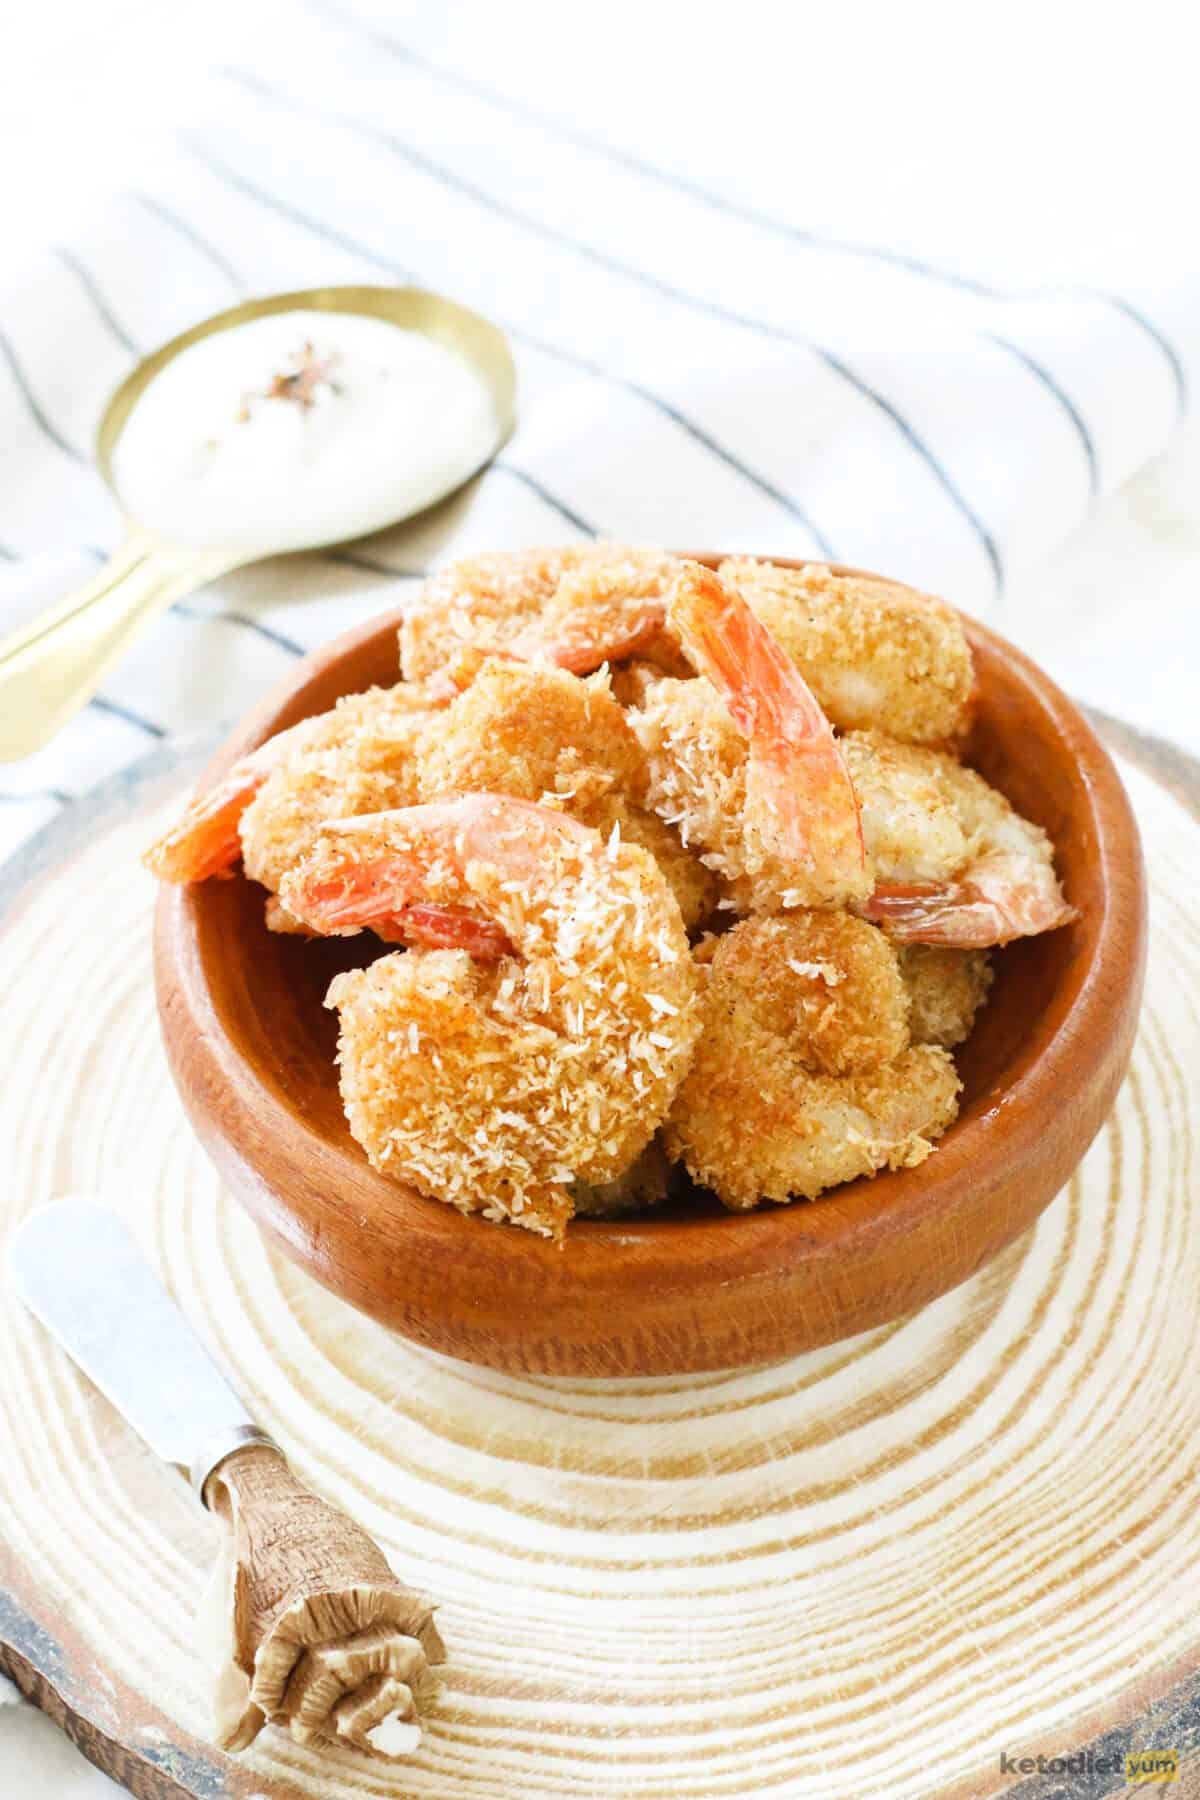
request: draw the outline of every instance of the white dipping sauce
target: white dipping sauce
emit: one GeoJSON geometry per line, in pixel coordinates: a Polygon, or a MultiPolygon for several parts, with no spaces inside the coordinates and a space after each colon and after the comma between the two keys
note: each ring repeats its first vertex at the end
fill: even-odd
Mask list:
{"type": "Polygon", "coordinates": [[[152,380],[130,414],[113,455],[114,484],[124,507],[134,519],[171,543],[192,547],[279,552],[367,534],[428,505],[471,475],[495,448],[499,421],[485,380],[468,362],[426,335],[362,314],[298,310],[263,316],[201,339],[184,350],[152,380]]]}

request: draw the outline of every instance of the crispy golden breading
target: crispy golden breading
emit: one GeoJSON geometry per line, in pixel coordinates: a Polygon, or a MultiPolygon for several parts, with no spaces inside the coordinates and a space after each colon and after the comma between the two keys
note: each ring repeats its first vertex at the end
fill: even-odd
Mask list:
{"type": "Polygon", "coordinates": [[[865,897],[871,882],[865,874],[857,887],[841,883],[832,891],[821,878],[781,851],[769,815],[750,792],[750,746],[706,677],[687,680],[665,678],[648,686],[642,706],[627,715],[648,760],[647,806],[677,831],[684,845],[729,885],[731,900],[739,913],[769,911],[801,904],[832,904],[865,897]]]}
{"type": "Polygon", "coordinates": [[[899,743],[879,733],[849,733],[840,741],[860,802],[864,836],[877,882],[940,880],[960,875],[984,854],[1001,850],[1052,867],[1053,846],[1042,828],[1018,814],[1004,795],[948,753],[899,743]]]}
{"type": "Polygon", "coordinates": [[[303,856],[317,828],[330,819],[354,816],[408,804],[417,798],[417,752],[430,707],[421,690],[400,685],[342,697],[330,711],[309,721],[304,736],[273,769],[241,816],[239,830],[246,874],[276,892],[285,871],[303,856]]]}
{"type": "Polygon", "coordinates": [[[845,914],[794,913],[782,918],[745,920],[718,940],[705,970],[704,1031],[663,1130],[667,1152],[733,1210],[800,1197],[812,1199],[829,1187],[889,1167],[914,1166],[926,1157],[957,1111],[958,1081],[950,1055],[935,1046],[908,1047],[907,999],[893,949],[874,928],[845,914]]]}
{"type": "Polygon", "coordinates": [[[954,949],[913,944],[898,946],[899,968],[910,998],[909,1030],[915,1044],[935,1044],[951,1050],[970,1035],[977,1013],[987,998],[994,976],[987,951],[954,949]]]}
{"type": "Polygon", "coordinates": [[[436,676],[463,647],[511,652],[525,633],[559,648],[566,667],[598,668],[608,654],[633,653],[626,640],[641,601],[660,602],[675,563],[662,552],[600,542],[552,549],[506,551],[460,559],[430,578],[407,609],[400,632],[401,669],[408,681],[436,676]]]}
{"type": "Polygon", "coordinates": [[[843,1074],[891,1060],[908,1046],[908,996],[898,968],[896,953],[880,932],[843,912],[807,912],[743,922],[719,939],[711,962],[721,969],[721,990],[731,1005],[748,1009],[762,1028],[780,1039],[803,1067],[830,1074],[843,1074]]]}
{"type": "Polygon", "coordinates": [[[473,683],[444,712],[431,719],[423,742],[419,773],[420,796],[426,800],[464,792],[496,792],[531,801],[548,800],[608,838],[615,827],[624,840],[641,845],[656,858],[677,897],[687,928],[695,928],[712,911],[720,887],[716,877],[682,843],[678,834],[642,806],[648,779],[644,753],[603,672],[584,680],[561,669],[491,659],[483,664],[473,683]]]}
{"type": "Polygon", "coordinates": [[[973,677],[970,651],[959,617],[941,601],[893,582],[869,576],[836,576],[816,565],[795,571],[747,558],[730,558],[720,565],[720,575],[733,583],[796,662],[833,725],[842,730],[876,728],[909,743],[938,743],[958,738],[966,727],[973,677]]]}
{"type": "Polygon", "coordinates": [[[423,799],[459,792],[499,792],[534,801],[548,793],[569,799],[581,781],[599,785],[605,793],[615,788],[640,801],[647,781],[643,752],[603,673],[585,680],[559,669],[493,659],[484,663],[472,684],[437,719],[429,732],[421,760],[420,786],[423,799]]]}
{"type": "Polygon", "coordinates": [[[684,844],[699,851],[709,865],[731,880],[745,873],[748,857],[742,822],[746,812],[748,745],[709,682],[700,677],[686,680],[663,678],[648,685],[640,709],[627,715],[646,758],[648,774],[647,803],[656,814],[678,830],[684,844]]]}
{"type": "Polygon", "coordinates": [[[181,885],[228,876],[241,856],[240,821],[247,807],[274,769],[322,728],[320,719],[307,719],[280,732],[237,760],[223,775],[195,795],[175,822],[143,853],[143,863],[158,879],[181,885]]]}
{"type": "Polygon", "coordinates": [[[815,1197],[839,1183],[922,1162],[957,1114],[960,1085],[949,1051],[967,1038],[993,981],[987,947],[1069,922],[1048,836],[956,757],[970,719],[974,669],[961,619],[942,602],[885,579],[727,558],[717,572],[657,549],[596,543],[468,556],[430,578],[407,610],[400,632],[402,682],[348,697],[248,754],[194,802],[145,859],[160,878],[184,883],[244,870],[267,888],[267,929],[307,936],[365,931],[410,948],[335,977],[325,1003],[339,1014],[339,1081],[349,1127],[374,1167],[436,1200],[560,1240],[573,1214],[612,1218],[658,1206],[689,1176],[734,1210],[815,1197]]]}
{"type": "Polygon", "coordinates": [[[685,847],[678,832],[650,811],[612,795],[598,801],[593,808],[578,804],[571,808],[583,823],[589,824],[607,838],[615,826],[624,841],[637,845],[651,854],[666,878],[679,907],[686,930],[691,933],[699,929],[712,915],[720,902],[722,886],[719,876],[706,866],[695,852],[685,847]]]}
{"type": "Polygon", "coordinates": [[[368,924],[370,908],[394,917],[416,897],[446,907],[468,907],[499,926],[518,952],[482,967],[461,950],[411,951],[336,977],[326,1003],[339,1009],[341,1088],[351,1130],[375,1166],[450,1204],[558,1237],[571,1213],[574,1181],[597,1187],[621,1176],[652,1139],[686,1069],[699,1027],[697,980],[677,904],[653,858],[630,844],[612,844],[557,812],[494,796],[469,796],[334,828],[319,836],[304,864],[285,879],[282,900],[296,917],[328,925],[322,906],[332,897],[343,921],[368,924]],[[348,890],[364,898],[348,921],[348,890]]]}
{"type": "MultiPolygon", "coordinates": [[[[957,875],[972,858],[972,842],[959,802],[969,785],[982,781],[945,752],[904,744],[879,732],[847,732],[840,743],[859,801],[864,840],[876,882],[908,882],[943,879],[957,875]]],[[[1003,808],[1008,803],[997,796],[1003,808]]]]}

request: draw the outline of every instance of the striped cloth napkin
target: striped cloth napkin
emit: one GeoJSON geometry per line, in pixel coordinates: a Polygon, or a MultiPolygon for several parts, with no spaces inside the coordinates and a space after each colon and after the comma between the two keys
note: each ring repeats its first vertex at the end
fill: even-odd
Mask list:
{"type": "MultiPolygon", "coordinates": [[[[420,282],[477,306],[510,332],[522,382],[520,427],[497,461],[461,496],[412,525],[346,551],[278,560],[227,578],[175,607],[50,747],[0,771],[0,853],[13,848],[74,796],[172,732],[193,733],[237,714],[304,649],[400,596],[434,562],[472,548],[593,536],[827,557],[881,569],[988,614],[1011,576],[1032,565],[1166,444],[1185,407],[1200,318],[1182,287],[1152,282],[1142,257],[1081,257],[1078,280],[1028,249],[984,252],[1001,223],[929,206],[916,233],[893,122],[849,105],[837,86],[789,66],[790,114],[767,67],[753,84],[729,78],[723,37],[689,30],[681,10],[619,7],[616,40],[572,11],[356,0],[353,11],[319,0],[290,7],[217,78],[214,102],[119,192],[95,203],[74,239],[45,252],[0,304],[0,630],[87,577],[120,536],[119,516],[88,455],[104,400],[137,357],[192,322],[251,293],[347,281],[420,282]],[[1030,280],[1006,287],[999,271],[1018,267],[1030,280]]],[[[778,15],[749,0],[764,44],[778,15]]],[[[906,126],[930,155],[917,105],[906,126]]]]}

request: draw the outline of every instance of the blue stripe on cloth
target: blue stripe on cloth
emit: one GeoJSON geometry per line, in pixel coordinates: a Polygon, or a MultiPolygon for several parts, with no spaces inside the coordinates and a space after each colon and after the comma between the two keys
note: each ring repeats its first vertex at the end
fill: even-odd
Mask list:
{"type": "Polygon", "coordinates": [[[850,367],[843,356],[836,356],[811,337],[697,295],[556,228],[461,176],[418,148],[379,127],[296,100],[246,71],[227,68],[222,73],[255,96],[298,116],[314,118],[372,142],[494,215],[610,272],[714,320],[810,351],[889,420],[916,455],[922,458],[952,504],[966,520],[983,545],[998,589],[1003,585],[1003,566],[995,539],[950,476],[943,463],[894,404],[850,367]]]}
{"type": "Polygon", "coordinates": [[[224,623],[250,631],[294,656],[302,656],[307,653],[305,647],[294,639],[248,614],[234,610],[207,610],[190,605],[182,601],[175,601],[170,609],[174,613],[185,618],[204,622],[224,623]]]}
{"type": "Polygon", "coordinates": [[[531,491],[543,502],[576,529],[593,538],[600,536],[600,532],[560,498],[552,493],[541,481],[527,471],[506,460],[495,459],[491,466],[515,479],[531,491]]]}
{"type": "MultiPolygon", "coordinates": [[[[618,375],[591,359],[525,330],[507,319],[495,320],[517,344],[522,344],[582,373],[628,392],[662,413],[742,478],[789,513],[809,533],[822,555],[836,561],[836,553],[829,539],[800,504],[754,470],[677,407],[644,385],[618,375]]],[[[268,210],[274,211],[305,232],[329,242],[400,281],[416,281],[418,273],[385,252],[352,238],[329,223],[249,180],[243,173],[233,169],[193,134],[180,133],[180,142],[214,178],[235,188],[268,210]]]]}
{"type": "Polygon", "coordinates": [[[1125,299],[1102,290],[1091,290],[1092,297],[1100,300],[1124,313],[1152,338],[1162,352],[1170,367],[1177,391],[1178,410],[1181,415],[1187,410],[1189,395],[1187,378],[1182,360],[1177,351],[1165,334],[1144,312],[1125,299]]]}
{"type": "Polygon", "coordinates": [[[129,189],[128,194],[137,204],[157,218],[189,243],[201,255],[222,273],[234,289],[240,293],[246,290],[246,282],[225,255],[206,238],[199,233],[190,221],[160,200],[139,190],[129,189]]]}
{"type": "Polygon", "coordinates": [[[0,804],[10,805],[33,804],[49,800],[62,805],[69,804],[74,797],[64,790],[52,787],[46,787],[27,791],[0,791],[0,804]]]}
{"type": "MultiPolygon", "coordinates": [[[[459,71],[436,62],[330,0],[309,0],[309,10],[327,17],[429,77],[645,179],[674,190],[713,211],[807,249],[886,265],[965,294],[1004,301],[1019,297],[1014,292],[903,251],[822,234],[739,201],[545,113],[459,71]]],[[[1180,356],[1162,329],[1124,298],[1104,290],[1091,290],[1094,297],[1122,312],[1155,340],[1169,363],[1179,393],[1181,410],[1187,406],[1187,381],[1180,356]]]]}
{"type": "Polygon", "coordinates": [[[72,251],[60,245],[55,245],[52,252],[58,260],[74,273],[93,305],[95,310],[112,334],[123,347],[135,355],[140,355],[139,347],[116,317],[106,299],[99,289],[90,271],[72,251]]]}
{"type": "Polygon", "coordinates": [[[1094,498],[1099,492],[1099,474],[1096,450],[1089,428],[1081,412],[1050,371],[1020,346],[993,333],[986,332],[981,334],[1019,360],[1054,397],[1068,417],[1078,436],[1087,465],[1090,495],[1094,498]]]}
{"type": "Polygon", "coordinates": [[[432,60],[329,0],[309,0],[309,10],[326,16],[424,74],[630,172],[679,192],[712,210],[812,249],[885,263],[912,273],[935,279],[981,297],[993,295],[994,290],[964,274],[950,273],[907,253],[821,234],[742,203],[545,113],[471,77],[432,60]]]}
{"type": "Polygon", "coordinates": [[[49,441],[76,463],[85,465],[90,461],[58,431],[41,406],[20,365],[13,347],[6,336],[0,331],[0,357],[7,363],[16,386],[21,394],[34,421],[49,441]]]}
{"type": "Polygon", "coordinates": [[[321,552],[325,560],[342,564],[397,579],[425,579],[429,572],[427,568],[399,568],[371,555],[345,549],[321,552]]]}
{"type": "Polygon", "coordinates": [[[88,705],[98,711],[117,718],[156,739],[164,739],[168,734],[164,727],[129,708],[102,696],[93,696],[88,705]]]}
{"type": "Polygon", "coordinates": [[[343,114],[301,102],[242,69],[225,67],[224,76],[281,110],[320,121],[370,141],[496,216],[595,265],[707,317],[810,352],[882,413],[926,464],[943,490],[980,539],[999,590],[1005,579],[997,543],[939,459],[897,407],[847,364],[845,356],[836,356],[814,339],[693,293],[556,228],[474,183],[396,135],[343,114]]]}

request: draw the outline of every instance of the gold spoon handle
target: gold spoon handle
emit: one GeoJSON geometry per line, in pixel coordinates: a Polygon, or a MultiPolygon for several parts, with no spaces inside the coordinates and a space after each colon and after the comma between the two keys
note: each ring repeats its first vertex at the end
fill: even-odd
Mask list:
{"type": "Polygon", "coordinates": [[[41,747],[90,698],[105,675],[139,633],[173,601],[234,564],[234,558],[210,552],[167,551],[136,531],[90,581],[40,614],[0,643],[0,761],[13,761],[41,747]]]}

